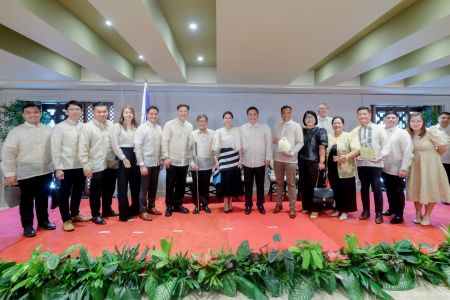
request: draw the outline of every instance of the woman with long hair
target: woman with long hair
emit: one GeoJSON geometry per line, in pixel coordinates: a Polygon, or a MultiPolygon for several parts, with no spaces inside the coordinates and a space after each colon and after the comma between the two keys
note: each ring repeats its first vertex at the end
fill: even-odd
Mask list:
{"type": "Polygon", "coordinates": [[[414,146],[413,158],[410,170],[407,186],[407,199],[414,202],[416,211],[416,215],[413,221],[416,224],[420,224],[426,226],[431,224],[430,215],[437,201],[441,201],[450,202],[450,189],[448,183],[448,179],[444,168],[439,157],[446,151],[448,137],[436,128],[425,129],[425,121],[424,116],[420,113],[412,113],[409,118],[407,129],[412,138],[414,146]],[[423,213],[423,206],[425,206],[425,212],[423,213]]]}
{"type": "Polygon", "coordinates": [[[140,181],[140,170],[137,164],[134,149],[134,137],[138,125],[135,118],[135,112],[133,107],[127,105],[122,108],[119,121],[118,123],[114,124],[111,140],[111,145],[114,152],[119,159],[118,180],[118,185],[119,219],[124,222],[131,221],[132,217],[139,214],[139,203],[140,181]],[[132,203],[129,207],[128,194],[128,184],[130,187],[132,203]]]}
{"type": "Polygon", "coordinates": [[[232,211],[232,199],[237,197],[243,194],[243,185],[241,177],[242,159],[242,151],[239,128],[237,127],[233,127],[233,113],[227,110],[223,115],[224,127],[217,130],[214,137],[213,148],[215,155],[216,165],[216,169],[220,170],[221,180],[218,190],[218,196],[224,198],[224,212],[228,213],[232,211]]]}

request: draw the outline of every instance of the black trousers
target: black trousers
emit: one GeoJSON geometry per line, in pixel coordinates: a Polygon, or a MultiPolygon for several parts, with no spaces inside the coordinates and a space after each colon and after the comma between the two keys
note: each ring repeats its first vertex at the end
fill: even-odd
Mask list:
{"type": "Polygon", "coordinates": [[[443,163],[443,165],[447,175],[449,184],[450,184],[450,164],[443,163]]]}
{"type": "Polygon", "coordinates": [[[192,187],[192,195],[193,203],[197,206],[198,197],[197,194],[197,172],[198,174],[198,187],[200,198],[200,202],[203,207],[208,206],[209,202],[209,189],[212,171],[212,169],[208,169],[210,170],[206,170],[192,171],[193,184],[192,187]]]}
{"type": "Polygon", "coordinates": [[[79,215],[79,210],[82,193],[84,189],[85,183],[85,178],[82,167],[78,169],[71,169],[63,170],[64,174],[64,178],[60,182],[60,195],[59,208],[62,220],[64,222],[71,220],[72,217],[79,215]],[[70,199],[70,205],[69,202],[69,197],[70,199]]]}
{"type": "Polygon", "coordinates": [[[176,208],[182,205],[183,198],[184,198],[186,182],[186,177],[188,169],[188,166],[176,166],[170,165],[170,169],[166,169],[166,195],[165,202],[167,208],[176,208]]]}
{"type": "Polygon", "coordinates": [[[21,192],[21,199],[19,207],[19,211],[23,228],[32,227],[34,218],[33,209],[35,205],[38,225],[43,224],[49,221],[48,217],[48,197],[50,193],[50,186],[52,179],[52,173],[42,175],[20,180],[18,181],[21,192]]]}
{"type": "Polygon", "coordinates": [[[363,207],[363,211],[370,212],[370,186],[374,195],[375,209],[375,213],[382,213],[383,209],[383,198],[381,188],[381,178],[382,168],[376,167],[358,167],[358,176],[361,183],[361,195],[363,207]]]}
{"type": "Polygon", "coordinates": [[[248,167],[244,166],[244,179],[245,201],[245,206],[251,208],[253,205],[252,197],[253,195],[253,182],[255,181],[256,185],[257,199],[257,207],[264,205],[264,186],[265,166],[253,168],[248,167]]]}
{"type": "Polygon", "coordinates": [[[403,217],[403,213],[405,205],[405,196],[404,192],[405,186],[405,180],[397,176],[382,172],[382,176],[385,187],[389,205],[389,210],[395,215],[399,217],[403,217]]]}
{"type": "Polygon", "coordinates": [[[119,205],[119,216],[122,220],[126,218],[130,215],[134,215],[139,213],[139,197],[141,181],[140,169],[136,162],[136,157],[134,152],[134,148],[125,147],[121,147],[121,149],[126,158],[131,162],[131,168],[126,168],[121,160],[119,162],[119,168],[117,174],[118,203],[119,205]],[[130,187],[131,197],[131,206],[129,206],[128,191],[128,186],[130,187]]]}
{"type": "Polygon", "coordinates": [[[100,216],[100,206],[102,209],[102,215],[109,215],[111,212],[112,199],[116,184],[117,173],[117,169],[106,169],[99,172],[94,172],[92,178],[91,177],[90,189],[89,204],[90,202],[91,213],[93,218],[100,216]]]}
{"type": "Polygon", "coordinates": [[[158,184],[158,180],[160,171],[160,167],[158,165],[153,167],[147,167],[148,175],[141,175],[141,185],[139,198],[140,204],[140,213],[143,213],[155,207],[155,202],[158,184]]]}
{"type": "Polygon", "coordinates": [[[313,200],[314,195],[314,191],[319,173],[318,169],[319,163],[315,161],[300,159],[298,163],[299,169],[299,192],[301,195],[302,205],[302,209],[314,212],[320,211],[324,207],[320,206],[314,205],[313,200]]]}

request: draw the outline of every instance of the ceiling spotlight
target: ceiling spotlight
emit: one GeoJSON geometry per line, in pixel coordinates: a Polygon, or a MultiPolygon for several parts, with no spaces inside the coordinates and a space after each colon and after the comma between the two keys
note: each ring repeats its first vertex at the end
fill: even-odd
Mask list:
{"type": "Polygon", "coordinates": [[[197,59],[198,62],[203,62],[204,61],[204,57],[202,56],[198,56],[197,59]]]}
{"type": "Polygon", "coordinates": [[[139,55],[139,59],[142,60],[144,60],[144,56],[143,55],[139,55]]]}
{"type": "Polygon", "coordinates": [[[189,27],[191,30],[196,30],[198,27],[196,23],[191,23],[190,22],[189,27]]]}
{"type": "Polygon", "coordinates": [[[105,23],[107,26],[112,26],[112,22],[110,20],[106,20],[105,23]]]}

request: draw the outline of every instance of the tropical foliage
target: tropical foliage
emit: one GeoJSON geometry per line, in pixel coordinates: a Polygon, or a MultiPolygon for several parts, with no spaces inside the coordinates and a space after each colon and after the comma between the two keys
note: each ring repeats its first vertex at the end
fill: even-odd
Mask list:
{"type": "MultiPolygon", "coordinates": [[[[287,294],[289,299],[311,299],[317,291],[322,290],[330,294],[339,289],[345,293],[349,299],[363,299],[367,293],[381,299],[393,299],[389,292],[413,289],[420,279],[435,285],[444,285],[450,288],[450,226],[444,230],[446,238],[438,248],[423,244],[417,246],[405,239],[390,245],[386,243],[360,246],[356,236],[346,236],[346,245],[338,253],[324,252],[320,244],[302,239],[287,249],[270,249],[266,246],[254,252],[247,241],[242,242],[235,253],[226,252],[223,248],[214,255],[210,252],[203,255],[189,255],[185,253],[172,254],[172,241],[163,239],[160,243],[160,249],[146,247],[141,253],[139,245],[125,246],[112,252],[104,251],[101,257],[93,258],[84,246],[74,245],[59,256],[36,248],[27,262],[19,263],[4,261],[0,263],[0,299],[140,299],[145,295],[150,299],[166,300],[183,298],[191,292],[214,291],[232,297],[239,292],[251,299],[266,299],[287,294]]],[[[273,238],[275,243],[282,239],[277,233],[273,238]]]]}

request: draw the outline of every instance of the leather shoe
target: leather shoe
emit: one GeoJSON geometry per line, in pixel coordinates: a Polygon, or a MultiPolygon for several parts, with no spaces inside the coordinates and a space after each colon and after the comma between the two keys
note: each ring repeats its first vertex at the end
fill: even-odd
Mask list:
{"type": "Polygon", "coordinates": [[[362,220],[368,219],[370,217],[370,213],[367,211],[363,211],[360,216],[359,219],[362,220]]]}
{"type": "Polygon", "coordinates": [[[127,217],[121,218],[119,216],[119,221],[124,222],[131,222],[135,220],[130,216],[127,217]]]}
{"type": "Polygon", "coordinates": [[[295,209],[290,209],[289,216],[289,217],[293,219],[294,218],[296,217],[296,213],[295,209]]]}
{"type": "Polygon", "coordinates": [[[206,213],[211,213],[211,209],[207,206],[204,206],[203,209],[206,213]]]}
{"type": "Polygon", "coordinates": [[[147,214],[149,213],[143,212],[145,213],[141,213],[139,216],[142,220],[147,221],[152,221],[152,218],[147,214]]]}
{"type": "Polygon", "coordinates": [[[273,211],[274,214],[279,213],[282,209],[282,204],[276,204],[276,205],[273,211]]]}
{"type": "Polygon", "coordinates": [[[181,205],[177,207],[174,207],[172,211],[175,212],[183,213],[184,214],[188,214],[189,212],[189,210],[182,205],[181,205]]]}
{"type": "Polygon", "coordinates": [[[393,224],[399,224],[404,222],[404,221],[403,217],[397,216],[395,216],[395,217],[391,219],[390,223],[393,224]]]}
{"type": "Polygon", "coordinates": [[[167,208],[165,214],[166,217],[170,217],[172,214],[172,209],[171,208],[167,208]]]}
{"type": "Polygon", "coordinates": [[[56,225],[52,223],[48,222],[44,222],[46,223],[38,224],[38,227],[46,230],[54,230],[56,229],[56,225]]]}
{"type": "Polygon", "coordinates": [[[93,223],[98,225],[102,225],[106,224],[106,222],[102,217],[98,216],[94,217],[93,217],[92,221],[93,223]]]}
{"type": "Polygon", "coordinates": [[[375,222],[376,224],[380,224],[383,223],[383,215],[381,213],[377,213],[376,215],[375,222]]]}
{"type": "Polygon", "coordinates": [[[119,216],[119,213],[113,210],[109,211],[111,212],[103,213],[102,216],[103,218],[108,217],[114,217],[119,216]]]}
{"type": "Polygon", "coordinates": [[[263,205],[259,205],[261,206],[258,206],[258,210],[260,213],[260,214],[264,215],[266,213],[265,209],[263,205]]]}
{"type": "Polygon", "coordinates": [[[252,208],[248,206],[246,207],[245,208],[245,214],[248,215],[250,214],[252,209],[250,209],[252,208]]]}
{"type": "Polygon", "coordinates": [[[393,215],[393,214],[390,209],[385,210],[387,211],[382,212],[382,215],[385,216],[389,216],[393,215]]]}
{"type": "Polygon", "coordinates": [[[198,206],[195,206],[194,211],[193,209],[193,214],[199,214],[199,210],[198,206]]]}
{"type": "Polygon", "coordinates": [[[161,212],[154,207],[152,209],[151,207],[148,211],[148,213],[155,215],[162,215],[162,212],[161,212]]]}
{"type": "Polygon", "coordinates": [[[25,227],[23,233],[24,236],[27,237],[34,237],[36,234],[36,232],[34,228],[32,227],[25,227]]]}

